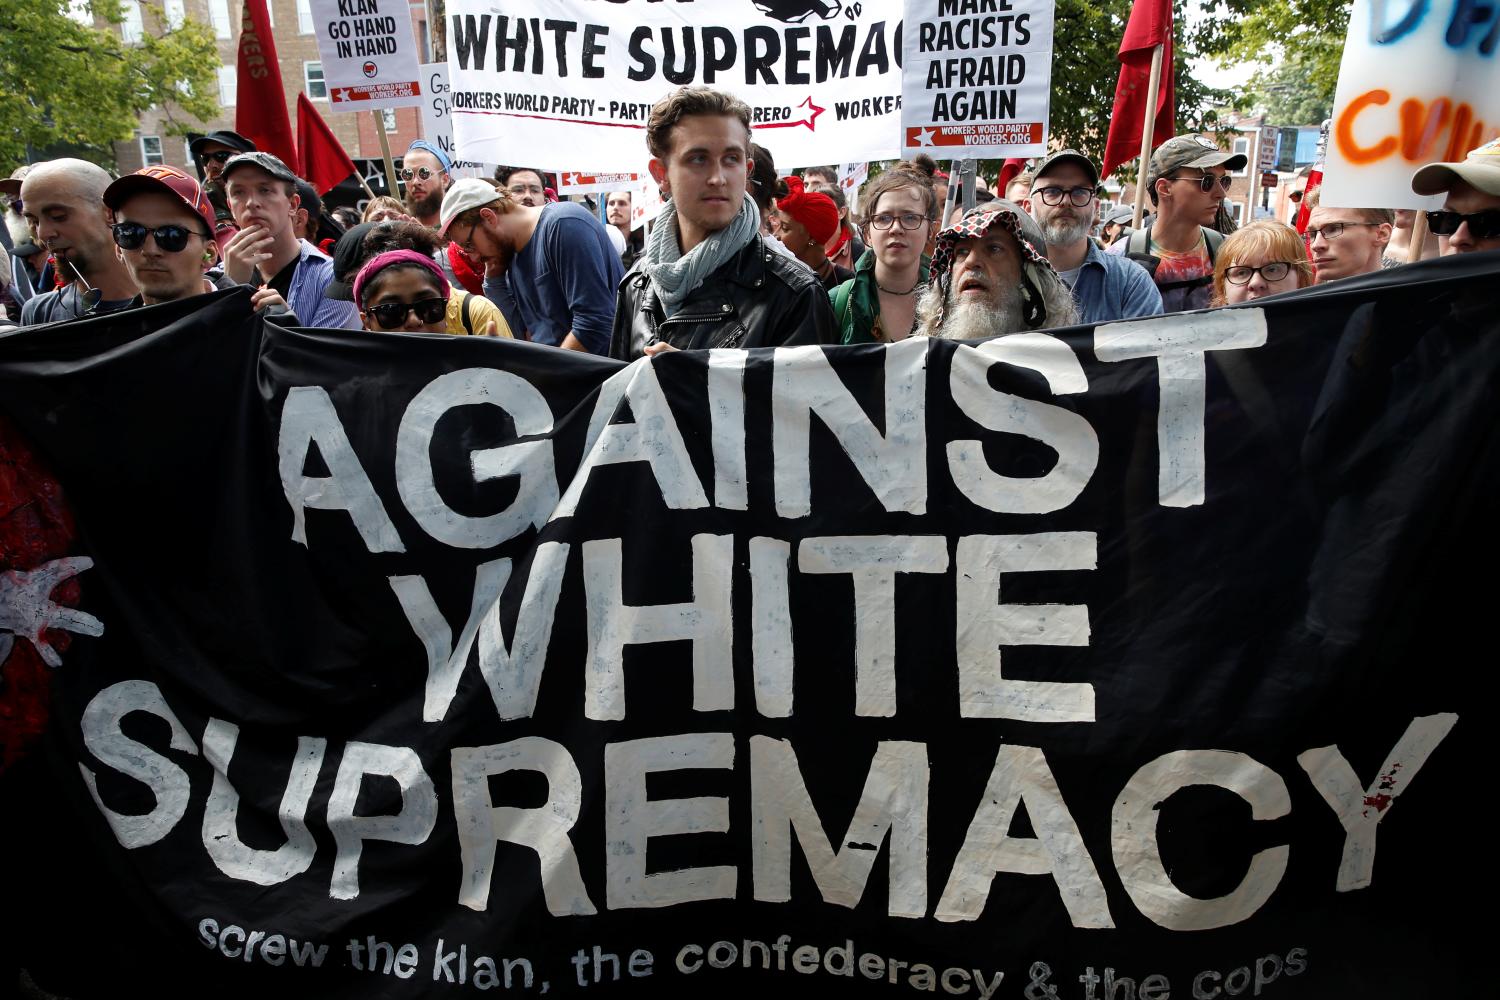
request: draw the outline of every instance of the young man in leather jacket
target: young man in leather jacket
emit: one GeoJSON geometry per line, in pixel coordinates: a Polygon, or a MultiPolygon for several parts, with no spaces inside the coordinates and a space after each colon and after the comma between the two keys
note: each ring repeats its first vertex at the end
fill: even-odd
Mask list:
{"type": "Polygon", "coordinates": [[[745,190],[751,168],[749,107],[735,97],[704,87],[683,87],[654,105],[647,124],[650,171],[668,200],[643,253],[620,285],[609,354],[624,361],[667,349],[742,348],[837,342],[828,297],[809,270],[765,246],[759,234],[761,216],[745,190]]]}

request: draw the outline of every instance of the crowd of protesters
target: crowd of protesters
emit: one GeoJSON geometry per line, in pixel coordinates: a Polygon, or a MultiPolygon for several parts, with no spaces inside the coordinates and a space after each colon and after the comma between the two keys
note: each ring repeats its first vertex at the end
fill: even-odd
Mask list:
{"type": "Polygon", "coordinates": [[[1427,235],[1419,254],[1412,254],[1415,211],[1325,206],[1309,191],[1303,232],[1267,219],[1236,229],[1224,208],[1230,178],[1247,160],[1198,135],[1174,136],[1156,149],[1143,172],[1151,215],[1134,229],[1130,211],[1102,212],[1098,165],[1076,150],[1056,150],[993,194],[982,177],[967,210],[929,157],[895,163],[867,184],[854,212],[830,167],[778,178],[770,151],[751,142],[750,110],[741,100],[706,87],[683,87],[654,106],[645,132],[650,171],[665,204],[651,226],[633,224],[630,192],[609,193],[601,218],[579,203],[558,199],[545,170],[502,166],[491,179],[457,179],[443,150],[419,139],[401,159],[405,198],[373,197],[362,210],[324,211],[317,191],[279,159],[232,131],[211,132],[190,144],[200,176],[155,165],[118,178],[83,160],[58,159],[21,167],[3,182],[10,267],[0,274],[7,324],[34,325],[95,316],[248,285],[253,307],[281,325],[506,337],[627,360],[672,349],[892,342],[914,335],[967,339],[1230,305],[1399,266],[1410,259],[1500,248],[1500,140],[1474,150],[1462,162],[1428,164],[1412,176],[1414,194],[1446,197],[1442,209],[1426,213],[1427,235]]]}

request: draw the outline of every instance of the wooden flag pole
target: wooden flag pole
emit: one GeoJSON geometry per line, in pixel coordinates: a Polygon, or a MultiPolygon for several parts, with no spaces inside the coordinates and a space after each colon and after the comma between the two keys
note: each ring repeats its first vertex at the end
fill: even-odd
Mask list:
{"type": "Polygon", "coordinates": [[[1429,231],[1426,213],[1424,210],[1417,210],[1414,216],[1408,252],[1408,263],[1416,262],[1422,259],[1423,250],[1429,231]]]}
{"type": "Polygon", "coordinates": [[[1151,153],[1159,90],[1164,48],[1162,43],[1154,47],[1153,52],[1139,161],[1137,183],[1131,229],[1140,229],[1146,197],[1147,172],[1151,153]]]}
{"type": "Polygon", "coordinates": [[[384,124],[383,113],[379,110],[372,110],[371,113],[376,126],[382,152],[390,195],[400,200],[402,197],[397,174],[390,147],[388,135],[384,124]]]}

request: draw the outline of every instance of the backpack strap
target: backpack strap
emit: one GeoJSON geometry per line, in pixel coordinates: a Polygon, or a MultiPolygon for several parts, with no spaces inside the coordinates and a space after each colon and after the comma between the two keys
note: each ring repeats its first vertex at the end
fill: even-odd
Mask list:
{"type": "Polygon", "coordinates": [[[848,303],[852,290],[854,279],[852,278],[843,282],[833,291],[832,302],[836,320],[836,327],[840,332],[844,329],[848,308],[848,303]]]}
{"type": "Polygon", "coordinates": [[[468,334],[473,334],[471,314],[471,304],[472,294],[466,294],[461,301],[461,317],[464,329],[468,334]]]}

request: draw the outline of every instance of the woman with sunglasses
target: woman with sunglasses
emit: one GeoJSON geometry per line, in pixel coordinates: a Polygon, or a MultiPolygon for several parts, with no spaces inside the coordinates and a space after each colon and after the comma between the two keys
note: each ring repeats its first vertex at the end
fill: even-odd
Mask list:
{"type": "Polygon", "coordinates": [[[863,195],[865,214],[862,224],[868,248],[855,264],[855,276],[830,291],[841,343],[895,342],[907,338],[916,324],[916,303],[929,278],[925,253],[940,207],[929,176],[913,164],[899,162],[867,185],[863,195]]]}
{"type": "Polygon", "coordinates": [[[1290,227],[1272,220],[1261,220],[1247,224],[1225,239],[1219,250],[1215,266],[1212,305],[1217,306],[1251,301],[1262,297],[1307,287],[1313,283],[1313,271],[1305,253],[1301,237],[1290,227]]]}
{"type": "Polygon", "coordinates": [[[401,249],[380,253],[362,267],[353,283],[353,294],[365,329],[376,332],[445,333],[450,284],[438,266],[431,258],[413,250],[401,249]]]}

